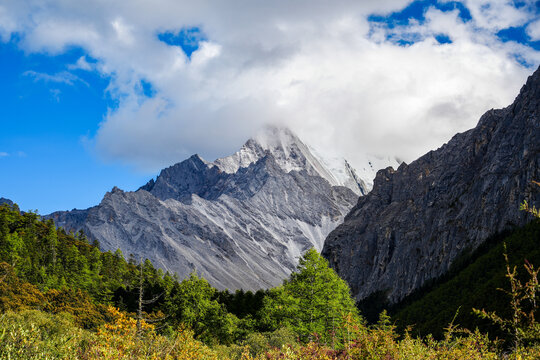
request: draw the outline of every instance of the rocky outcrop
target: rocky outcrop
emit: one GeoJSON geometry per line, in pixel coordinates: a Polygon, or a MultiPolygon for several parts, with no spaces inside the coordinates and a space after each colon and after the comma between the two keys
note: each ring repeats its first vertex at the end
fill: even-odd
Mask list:
{"type": "Polygon", "coordinates": [[[540,179],[540,68],[529,79],[512,105],[501,110],[491,110],[482,116],[477,126],[469,131],[455,135],[449,142],[437,150],[428,153],[409,165],[403,164],[396,170],[388,168],[377,173],[372,191],[366,196],[360,198],[357,204],[346,217],[343,224],[330,233],[326,240],[322,253],[329,261],[331,265],[349,284],[355,297],[360,300],[376,292],[384,292],[390,302],[396,302],[429,280],[446,272],[452,263],[462,252],[476,248],[491,235],[513,226],[524,224],[532,218],[518,208],[524,199],[539,207],[540,189],[530,181],[540,179]]]}
{"type": "MultiPolygon", "coordinates": [[[[249,140],[238,153],[214,162],[207,162],[197,155],[163,170],[157,178],[152,180],[135,192],[125,192],[117,188],[106,194],[99,205],[89,209],[54,213],[50,215],[58,226],[75,231],[82,229],[91,239],[97,239],[105,250],[121,249],[127,257],[132,254],[137,258],[148,258],[156,265],[166,270],[177,273],[182,278],[194,270],[220,289],[256,289],[272,287],[281,283],[296,266],[299,256],[312,247],[320,250],[328,233],[337,226],[356,202],[363,185],[350,167],[347,172],[335,177],[309,150],[298,138],[287,129],[269,128],[264,135],[249,140]]],[[[344,162],[336,168],[346,167],[344,162]]]]}
{"type": "Polygon", "coordinates": [[[0,198],[0,205],[7,204],[9,206],[13,206],[13,202],[9,199],[1,197],[0,198]]]}

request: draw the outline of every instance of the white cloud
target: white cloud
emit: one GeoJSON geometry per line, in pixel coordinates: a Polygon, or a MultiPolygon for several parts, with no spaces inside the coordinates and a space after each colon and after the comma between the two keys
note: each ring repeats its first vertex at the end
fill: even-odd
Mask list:
{"type": "Polygon", "coordinates": [[[70,64],[67,66],[69,70],[81,70],[90,71],[95,70],[95,64],[87,62],[86,56],[81,56],[76,62],[75,64],[70,64]]]}
{"type": "Polygon", "coordinates": [[[520,26],[523,25],[535,16],[535,0],[524,0],[525,5],[519,8],[515,8],[513,0],[464,0],[464,2],[469,9],[477,25],[482,28],[496,31],[510,27],[520,26]]]}
{"type": "Polygon", "coordinates": [[[0,158],[12,156],[22,157],[26,157],[27,156],[25,152],[21,151],[18,151],[14,153],[11,153],[11,154],[7,152],[0,151],[0,158]]]}
{"type": "Polygon", "coordinates": [[[532,40],[536,41],[540,41],[540,19],[536,21],[531,23],[527,26],[527,33],[531,38],[532,40]]]}
{"type": "Polygon", "coordinates": [[[10,15],[11,15],[5,7],[0,5],[0,41],[9,41],[12,33],[17,29],[17,25],[10,15]]]}
{"type": "Polygon", "coordinates": [[[49,89],[49,91],[51,95],[56,102],[60,102],[60,100],[61,90],[59,89],[51,88],[53,89],[49,89]]]}
{"type": "Polygon", "coordinates": [[[133,45],[135,41],[133,34],[133,26],[127,25],[122,18],[118,18],[110,22],[116,34],[117,39],[119,42],[129,46],[133,45]]]}
{"type": "Polygon", "coordinates": [[[23,75],[31,77],[36,81],[42,81],[48,83],[50,82],[55,83],[63,83],[69,85],[74,85],[77,81],[89,86],[89,84],[77,76],[71,73],[66,71],[62,71],[54,74],[49,74],[30,70],[24,72],[23,75]]]}
{"type": "MultiPolygon", "coordinates": [[[[28,52],[58,53],[72,45],[82,46],[96,63],[89,64],[84,56],[70,67],[98,71],[112,79],[107,92],[119,101],[119,107],[109,111],[91,143],[102,156],[155,170],[197,152],[210,159],[233,151],[262,124],[268,122],[284,123],[311,142],[358,161],[364,152],[397,155],[409,161],[429,150],[439,146],[457,132],[473,127],[482,113],[491,108],[509,105],[532,69],[524,67],[514,59],[517,54],[532,64],[540,64],[539,53],[517,43],[501,43],[494,34],[502,28],[530,21],[531,15],[524,10],[510,9],[506,1],[481,1],[467,0],[474,20],[465,24],[456,11],[445,13],[432,9],[426,13],[426,23],[394,28],[396,37],[414,33],[418,40],[413,46],[401,47],[387,41],[385,28],[377,28],[371,35],[367,15],[375,12],[381,14],[403,7],[411,1],[277,1],[270,3],[230,1],[191,1],[162,0],[149,3],[130,3],[115,1],[86,3],[56,2],[54,7],[31,1],[27,7],[11,4],[4,11],[25,35],[21,45],[28,52]],[[207,37],[189,59],[181,49],[158,41],[157,33],[176,30],[198,25],[207,37]],[[155,94],[150,100],[142,94],[141,79],[150,82],[155,94]],[[448,35],[453,43],[441,45],[433,37],[442,33],[448,35]]],[[[30,74],[44,81],[52,81],[57,75],[30,74]]],[[[64,73],[65,81],[76,81],[64,73]]]]}

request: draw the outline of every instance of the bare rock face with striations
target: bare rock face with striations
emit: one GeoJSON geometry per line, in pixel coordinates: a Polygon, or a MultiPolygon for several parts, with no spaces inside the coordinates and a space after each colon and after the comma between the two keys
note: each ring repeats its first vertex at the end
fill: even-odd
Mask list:
{"type": "MultiPolygon", "coordinates": [[[[293,271],[300,256],[311,247],[320,250],[328,233],[341,223],[344,216],[354,205],[365,184],[349,169],[349,176],[334,176],[293,133],[286,129],[271,127],[262,134],[250,140],[236,154],[209,163],[197,155],[161,171],[159,176],[134,192],[125,192],[117,188],[106,194],[101,203],[90,209],[49,214],[59,226],[76,231],[81,229],[91,238],[98,239],[105,250],[121,249],[126,256],[133,254],[137,258],[149,258],[155,265],[184,277],[193,270],[205,277],[213,285],[220,288],[253,290],[277,285],[293,271]]],[[[343,160],[336,168],[347,166],[343,160]]]]}
{"type": "Polygon", "coordinates": [[[540,200],[540,189],[530,181],[540,179],[540,68],[529,79],[512,105],[501,110],[491,110],[484,114],[475,128],[456,135],[438,150],[430,152],[408,165],[403,164],[396,170],[388,168],[377,173],[372,191],[366,196],[360,198],[357,204],[346,217],[343,224],[338,227],[327,237],[322,253],[329,261],[331,265],[349,284],[355,297],[360,300],[376,292],[383,292],[390,302],[396,302],[431,279],[439,276],[446,272],[454,260],[465,250],[475,249],[490,236],[516,225],[522,225],[531,220],[530,216],[518,209],[524,199],[538,207],[540,200]]]}

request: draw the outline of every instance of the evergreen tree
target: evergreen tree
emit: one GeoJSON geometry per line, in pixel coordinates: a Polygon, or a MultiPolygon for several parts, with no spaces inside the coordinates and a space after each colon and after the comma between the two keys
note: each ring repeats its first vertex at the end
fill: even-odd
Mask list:
{"type": "Polygon", "coordinates": [[[14,233],[5,235],[4,241],[0,245],[2,248],[3,255],[2,257],[7,263],[13,267],[18,263],[21,257],[21,253],[24,247],[24,243],[17,233],[14,233]]]}
{"type": "Polygon", "coordinates": [[[190,328],[194,331],[196,337],[207,343],[214,343],[218,341],[222,343],[229,343],[233,340],[237,319],[234,315],[227,313],[223,305],[214,300],[216,291],[204,278],[199,278],[196,273],[191,273],[190,276],[179,283],[175,283],[170,293],[167,297],[167,313],[172,314],[178,325],[182,324],[190,328]]]}
{"type": "Polygon", "coordinates": [[[272,290],[266,299],[262,311],[263,317],[270,328],[278,328],[284,326],[291,327],[299,336],[302,341],[306,342],[314,339],[315,334],[325,343],[332,345],[342,341],[337,330],[343,323],[345,318],[350,314],[357,319],[358,314],[348,286],[328,265],[328,262],[312,248],[301,258],[296,272],[291,275],[289,280],[284,281],[283,285],[272,290]]]}
{"type": "Polygon", "coordinates": [[[57,257],[58,239],[56,228],[52,220],[46,221],[47,233],[43,240],[43,250],[47,255],[45,260],[48,270],[49,275],[55,274],[56,270],[57,257]]]}

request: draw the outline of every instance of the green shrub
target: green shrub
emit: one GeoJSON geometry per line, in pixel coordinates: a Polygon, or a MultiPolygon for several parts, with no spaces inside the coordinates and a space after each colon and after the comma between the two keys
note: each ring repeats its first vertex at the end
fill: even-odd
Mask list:
{"type": "Polygon", "coordinates": [[[19,313],[10,312],[3,314],[0,318],[0,358],[5,359],[71,359],[92,335],[77,327],[72,316],[68,314],[51,315],[37,310],[26,310],[19,313]]]}

